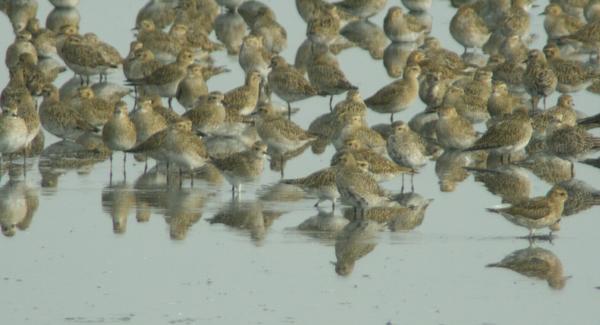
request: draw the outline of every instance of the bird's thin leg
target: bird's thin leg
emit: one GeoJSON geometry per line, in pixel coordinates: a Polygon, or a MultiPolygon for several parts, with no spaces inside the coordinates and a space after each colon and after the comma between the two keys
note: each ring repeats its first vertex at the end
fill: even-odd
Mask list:
{"type": "Polygon", "coordinates": [[[404,181],[405,177],[403,173],[402,175],[402,182],[401,191],[401,195],[404,191],[404,181]]]}
{"type": "Polygon", "coordinates": [[[411,193],[414,193],[414,174],[411,174],[411,193]]]}
{"type": "Polygon", "coordinates": [[[322,201],[319,199],[318,200],[314,205],[314,207],[318,207],[320,202],[322,201]]]}
{"type": "Polygon", "coordinates": [[[183,172],[181,168],[179,168],[179,186],[181,189],[183,182],[183,172]]]}
{"type": "Polygon", "coordinates": [[[281,171],[280,175],[283,180],[284,176],[284,161],[283,154],[280,158],[281,167],[281,171]]]}
{"type": "Polygon", "coordinates": [[[289,102],[287,102],[288,110],[288,120],[291,120],[291,106],[289,102]]]}
{"type": "Polygon", "coordinates": [[[543,96],[543,100],[544,110],[546,110],[546,96],[543,96]]]}
{"type": "Polygon", "coordinates": [[[26,161],[28,153],[29,144],[24,147],[23,160],[23,170],[24,176],[25,178],[27,174],[26,161]]]}
{"type": "Polygon", "coordinates": [[[170,97],[168,99],[168,105],[171,110],[173,109],[172,105],[172,101],[173,99],[174,98],[170,97]]]}
{"type": "Polygon", "coordinates": [[[390,123],[393,123],[394,121],[394,114],[393,112],[390,116],[390,123]]]}
{"type": "Polygon", "coordinates": [[[191,179],[191,184],[190,184],[193,189],[194,185],[194,173],[193,168],[190,173],[191,179]]]}
{"type": "Polygon", "coordinates": [[[333,109],[332,103],[333,99],[333,95],[330,95],[330,99],[329,103],[330,111],[334,110],[333,109]]]}
{"type": "Polygon", "coordinates": [[[109,160],[110,158],[110,166],[109,173],[109,177],[112,181],[113,167],[113,153],[111,152],[110,156],[109,160]]]}
{"type": "Polygon", "coordinates": [[[335,205],[336,207],[335,203],[335,200],[332,200],[332,212],[336,211],[335,210],[335,205]]]}
{"type": "MultiPolygon", "coordinates": [[[[167,186],[171,185],[170,184],[170,177],[169,168],[169,164],[167,161],[166,166],[166,172],[167,186]]],[[[158,165],[158,162],[157,163],[158,165]]]]}

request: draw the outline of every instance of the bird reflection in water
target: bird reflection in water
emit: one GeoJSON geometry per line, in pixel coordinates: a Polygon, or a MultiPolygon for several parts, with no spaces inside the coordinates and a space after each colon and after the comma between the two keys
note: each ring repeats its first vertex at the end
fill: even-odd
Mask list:
{"type": "Polygon", "coordinates": [[[570,276],[564,276],[563,266],[559,258],[552,251],[539,247],[529,246],[528,248],[517,250],[509,254],[499,262],[486,265],[488,267],[506,268],[528,277],[546,280],[548,284],[551,288],[559,290],[564,288],[570,276]]]}
{"type": "Polygon", "coordinates": [[[296,227],[297,230],[310,237],[326,241],[327,242],[335,239],[341,230],[349,223],[350,220],[335,213],[335,210],[325,210],[317,207],[317,214],[308,218],[296,227]]]}
{"type": "Polygon", "coordinates": [[[262,201],[258,200],[254,201],[241,201],[238,199],[232,199],[231,201],[224,204],[212,218],[208,220],[210,224],[223,224],[233,228],[239,229],[250,234],[251,239],[258,245],[262,245],[266,237],[269,228],[275,219],[279,218],[283,213],[275,210],[267,209],[262,201]]]}
{"type": "Polygon", "coordinates": [[[38,194],[36,190],[28,185],[25,181],[10,179],[0,188],[0,225],[3,235],[7,237],[11,237],[15,235],[17,230],[23,231],[29,228],[34,215],[38,208],[39,204],[38,194]]]}
{"type": "Polygon", "coordinates": [[[125,182],[107,186],[102,190],[102,205],[104,212],[110,215],[112,219],[113,231],[116,234],[122,234],[126,232],[127,222],[128,217],[135,204],[135,197],[133,189],[130,185],[125,182]]]}
{"type": "Polygon", "coordinates": [[[84,135],[79,138],[77,142],[67,141],[62,141],[54,143],[41,152],[38,168],[42,177],[42,187],[49,188],[57,188],[59,177],[72,170],[77,170],[79,174],[89,174],[94,165],[109,158],[111,152],[104,145],[101,138],[96,135],[84,135]]]}
{"type": "MultiPolygon", "coordinates": [[[[168,178],[165,172],[165,166],[157,165],[146,173],[140,176],[133,185],[134,190],[133,195],[135,199],[136,219],[139,222],[147,222],[153,213],[158,213],[163,215],[165,220],[169,227],[169,234],[171,239],[176,240],[181,240],[185,239],[190,228],[201,218],[206,196],[206,191],[198,188],[183,188],[179,186],[180,182],[170,180],[178,177],[179,173],[173,170],[168,178]]],[[[208,179],[212,179],[210,171],[208,179]]]]}
{"type": "Polygon", "coordinates": [[[339,232],[336,238],[335,247],[336,262],[332,263],[335,265],[335,271],[338,275],[347,276],[351,274],[354,269],[356,261],[362,258],[374,250],[377,244],[377,238],[378,234],[384,227],[377,222],[365,219],[358,219],[348,224],[339,232]]]}

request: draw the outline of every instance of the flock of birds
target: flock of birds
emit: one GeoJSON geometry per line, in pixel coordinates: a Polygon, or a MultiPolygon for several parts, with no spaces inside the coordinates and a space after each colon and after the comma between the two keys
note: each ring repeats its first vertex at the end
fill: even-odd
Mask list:
{"type": "MultiPolygon", "coordinates": [[[[369,19],[387,8],[388,0],[343,0],[332,4],[323,0],[295,0],[298,12],[306,24],[306,39],[297,50],[295,62],[289,63],[279,54],[288,47],[286,30],[271,8],[257,0],[151,0],[139,11],[134,24],[135,36],[126,57],[92,32],[79,31],[78,0],[49,0],[55,7],[43,28],[37,17],[36,0],[0,0],[0,6],[14,29],[15,40],[6,51],[5,61],[11,76],[1,95],[0,148],[4,161],[41,155],[39,163],[43,186],[56,186],[60,169],[75,160],[96,162],[111,158],[111,181],[113,152],[122,151],[124,171],[128,152],[139,161],[155,160],[158,164],[146,175],[163,168],[168,179],[190,173],[192,187],[195,175],[221,175],[232,185],[232,197],[238,197],[243,184],[258,180],[268,154],[271,168],[281,172],[282,180],[275,186],[292,186],[321,201],[346,204],[345,217],[357,221],[346,233],[362,232],[371,219],[395,229],[411,229],[419,225],[430,202],[414,193],[413,177],[424,166],[434,160],[442,191],[450,192],[470,174],[509,205],[489,210],[528,230],[530,240],[538,228],[558,230],[561,218],[600,203],[600,193],[575,180],[573,162],[600,148],[600,139],[588,131],[600,125],[600,115],[587,117],[576,110],[571,93],[585,90],[600,94],[600,0],[554,0],[542,5],[547,42],[542,50],[529,48],[532,0],[451,0],[449,4],[457,8],[449,24],[450,35],[465,48],[461,56],[445,47],[432,35],[431,0],[402,0],[390,7],[382,23],[369,19]],[[364,49],[376,60],[381,60],[392,81],[364,99],[356,84],[348,80],[335,55],[354,46],[364,49]],[[283,179],[285,162],[309,149],[320,155],[330,143],[337,149],[330,166],[298,179],[283,179]],[[230,69],[216,65],[210,53],[220,50],[237,59],[245,74],[243,84],[225,92],[208,90],[207,80],[230,69]],[[328,112],[315,118],[306,129],[293,122],[293,103],[315,96],[329,97],[328,112]],[[552,186],[545,196],[529,198],[530,187],[521,180],[524,167],[552,186]],[[407,121],[395,120],[394,115],[412,107],[419,98],[427,107],[407,121]],[[390,115],[390,123],[368,126],[366,119],[367,110],[390,115]],[[402,193],[391,193],[379,183],[402,175],[402,193]],[[68,69],[76,75],[59,88],[52,83],[68,69]],[[63,140],[45,148],[43,130],[63,140]],[[122,71],[127,81],[125,85],[109,82],[109,76],[122,71]],[[555,106],[547,105],[546,98],[555,92],[561,93],[555,106]],[[410,175],[411,193],[404,192],[404,175],[410,175]],[[123,97],[135,96],[135,106],[129,108],[123,97]],[[346,98],[334,104],[334,96],[346,93],[346,98]],[[287,103],[283,108],[273,102],[276,97],[287,103]]],[[[356,260],[369,251],[348,250],[346,261],[336,263],[338,274],[349,274],[356,260]]],[[[1,225],[4,235],[14,234],[15,224],[1,225]]],[[[254,208],[236,206],[236,213],[251,213],[254,208]]],[[[125,225],[115,222],[115,232],[125,225]]],[[[589,159],[583,162],[598,164],[597,160],[589,159]]]]}

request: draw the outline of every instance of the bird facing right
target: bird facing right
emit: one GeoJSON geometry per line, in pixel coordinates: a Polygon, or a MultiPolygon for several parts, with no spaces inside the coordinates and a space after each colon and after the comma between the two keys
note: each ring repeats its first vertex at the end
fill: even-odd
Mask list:
{"type": "Polygon", "coordinates": [[[552,226],[560,221],[563,212],[564,204],[568,197],[566,190],[559,186],[554,186],[545,196],[537,197],[524,201],[518,202],[506,208],[494,208],[486,209],[491,212],[500,214],[513,224],[529,229],[529,238],[533,237],[535,230],[538,229],[552,226]]]}

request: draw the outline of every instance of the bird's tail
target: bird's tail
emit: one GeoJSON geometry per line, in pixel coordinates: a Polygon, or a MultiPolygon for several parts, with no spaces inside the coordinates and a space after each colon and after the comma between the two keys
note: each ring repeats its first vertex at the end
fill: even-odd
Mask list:
{"type": "Polygon", "coordinates": [[[298,178],[296,179],[286,179],[279,181],[283,184],[294,185],[302,184],[304,178],[298,178]]]}
{"type": "Polygon", "coordinates": [[[495,213],[499,213],[499,210],[495,208],[487,208],[485,209],[489,212],[495,213]]]}
{"type": "Polygon", "coordinates": [[[597,114],[592,116],[581,119],[577,121],[577,124],[584,127],[584,128],[589,129],[594,128],[600,126],[600,114],[597,114]]]}
{"type": "Polygon", "coordinates": [[[506,267],[500,262],[496,263],[491,263],[486,265],[486,267],[506,267]]]}
{"type": "Polygon", "coordinates": [[[592,146],[592,150],[599,150],[600,148],[600,138],[596,137],[590,137],[590,139],[592,146]]]}

